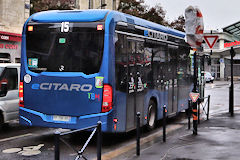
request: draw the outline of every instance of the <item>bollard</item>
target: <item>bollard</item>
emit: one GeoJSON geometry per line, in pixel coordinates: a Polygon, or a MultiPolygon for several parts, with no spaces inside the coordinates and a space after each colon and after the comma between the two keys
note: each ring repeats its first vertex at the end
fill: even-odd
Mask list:
{"type": "Polygon", "coordinates": [[[98,121],[97,126],[97,160],[101,160],[101,155],[102,141],[102,128],[101,130],[102,126],[101,128],[102,122],[100,121],[98,121]]]}
{"type": "Polygon", "coordinates": [[[207,120],[209,120],[209,113],[210,101],[210,95],[208,95],[208,105],[207,116],[207,120]]]}
{"type": "Polygon", "coordinates": [[[55,153],[55,160],[59,160],[60,158],[60,150],[59,141],[60,133],[61,132],[57,131],[54,133],[55,141],[55,145],[54,149],[55,153]]]}
{"type": "Polygon", "coordinates": [[[193,102],[192,109],[193,123],[193,135],[197,135],[197,129],[198,121],[197,123],[198,120],[197,111],[198,113],[197,108],[197,102],[193,102]]]}
{"type": "Polygon", "coordinates": [[[229,112],[232,117],[234,114],[234,108],[233,110],[234,106],[234,102],[233,91],[233,84],[231,84],[229,88],[229,112]]]}
{"type": "Polygon", "coordinates": [[[188,114],[187,112],[188,118],[188,130],[190,130],[191,126],[191,101],[189,98],[188,103],[188,114]]]}
{"type": "Polygon", "coordinates": [[[164,105],[163,110],[163,142],[166,142],[166,114],[167,110],[166,109],[166,105],[164,105]]]}
{"type": "Polygon", "coordinates": [[[231,101],[232,97],[231,84],[229,87],[229,113],[231,113],[232,103],[232,99],[231,101]]]}
{"type": "Polygon", "coordinates": [[[139,156],[140,154],[140,112],[137,112],[136,117],[137,121],[137,125],[136,128],[137,126],[136,130],[137,134],[136,132],[136,155],[139,156]]]}

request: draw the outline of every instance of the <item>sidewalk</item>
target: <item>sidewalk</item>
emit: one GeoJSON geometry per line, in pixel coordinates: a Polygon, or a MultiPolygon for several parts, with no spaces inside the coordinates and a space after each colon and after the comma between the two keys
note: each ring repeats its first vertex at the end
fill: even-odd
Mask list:
{"type": "MultiPolygon", "coordinates": [[[[217,86],[230,85],[231,83],[230,79],[229,81],[219,81],[215,80],[213,83],[213,84],[217,86]]],[[[233,80],[234,84],[236,84],[240,83],[240,81],[234,81],[233,80]]],[[[207,84],[211,84],[212,83],[207,83],[207,84]]]]}
{"type": "Polygon", "coordinates": [[[239,132],[240,128],[240,112],[236,111],[234,117],[230,117],[228,113],[225,113],[220,115],[216,115],[208,121],[201,122],[198,126],[198,135],[192,135],[192,129],[187,131],[186,127],[183,127],[174,133],[167,136],[166,143],[163,143],[161,138],[155,143],[148,146],[141,146],[141,154],[138,158],[135,154],[125,159],[130,160],[178,160],[188,160],[192,159],[197,160],[220,160],[218,159],[227,160],[235,160],[240,159],[240,154],[239,150],[240,146],[240,136],[239,132]]]}

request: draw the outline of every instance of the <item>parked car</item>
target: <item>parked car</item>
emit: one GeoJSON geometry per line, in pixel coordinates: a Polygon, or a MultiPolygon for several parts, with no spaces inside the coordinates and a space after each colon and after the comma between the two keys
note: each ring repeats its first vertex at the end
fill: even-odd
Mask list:
{"type": "Polygon", "coordinates": [[[204,76],[206,82],[210,82],[213,83],[214,79],[214,78],[211,74],[210,72],[206,72],[205,71],[204,76]]]}
{"type": "Polygon", "coordinates": [[[20,64],[14,63],[0,63],[0,125],[1,125],[10,121],[11,120],[13,120],[18,119],[19,111],[18,103],[19,101],[18,90],[20,75],[20,64]]]}

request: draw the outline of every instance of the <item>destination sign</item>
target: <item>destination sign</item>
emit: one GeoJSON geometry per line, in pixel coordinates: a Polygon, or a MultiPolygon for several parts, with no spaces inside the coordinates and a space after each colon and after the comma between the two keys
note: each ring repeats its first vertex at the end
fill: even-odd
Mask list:
{"type": "Polygon", "coordinates": [[[159,39],[166,41],[168,40],[168,35],[164,33],[155,31],[148,30],[144,30],[144,36],[152,38],[159,39]]]}

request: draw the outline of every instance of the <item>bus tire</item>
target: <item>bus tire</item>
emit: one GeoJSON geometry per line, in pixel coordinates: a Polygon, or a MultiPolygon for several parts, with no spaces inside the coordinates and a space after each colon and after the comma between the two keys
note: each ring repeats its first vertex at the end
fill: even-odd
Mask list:
{"type": "Polygon", "coordinates": [[[156,114],[157,116],[156,112],[157,114],[156,103],[152,100],[150,100],[148,108],[147,124],[147,129],[149,130],[153,130],[155,128],[156,124],[156,114]]]}

